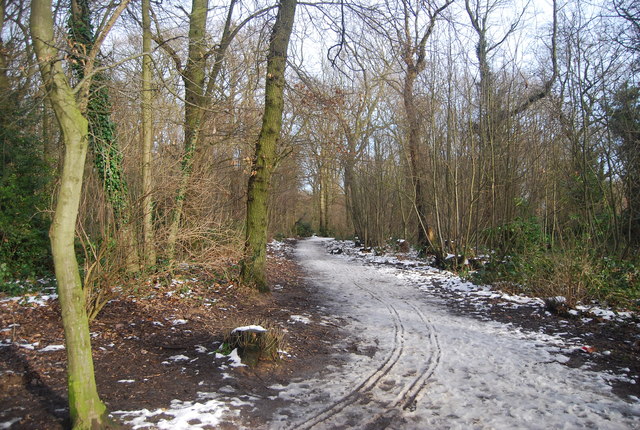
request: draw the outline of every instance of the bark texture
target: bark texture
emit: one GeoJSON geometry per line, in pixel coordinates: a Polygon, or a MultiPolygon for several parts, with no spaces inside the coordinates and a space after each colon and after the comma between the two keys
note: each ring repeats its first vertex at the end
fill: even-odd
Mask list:
{"type": "Polygon", "coordinates": [[[265,107],[261,131],[256,146],[251,175],[248,184],[245,250],[241,273],[242,280],[262,292],[269,292],[265,275],[269,188],[276,158],[276,151],[281,132],[284,101],[285,71],[287,52],[294,21],[297,0],[282,0],[271,35],[267,64],[267,72],[265,88],[265,107]]]}
{"type": "Polygon", "coordinates": [[[106,408],[99,398],[95,381],[88,321],[79,271],[74,249],[75,228],[78,212],[88,141],[88,121],[82,114],[58,59],[58,53],[54,46],[53,22],[50,0],[32,0],[30,30],[46,90],[62,133],[65,146],[65,155],[58,196],[50,236],[64,329],[68,363],[68,387],[70,414],[74,429],[103,428],[107,420],[106,408]]]}

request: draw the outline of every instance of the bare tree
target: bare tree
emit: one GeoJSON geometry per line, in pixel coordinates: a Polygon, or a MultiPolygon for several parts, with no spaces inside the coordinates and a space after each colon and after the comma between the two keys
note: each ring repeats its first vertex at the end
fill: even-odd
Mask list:
{"type": "Polygon", "coordinates": [[[84,78],[79,89],[71,88],[54,42],[53,19],[50,0],[33,0],[31,9],[30,28],[34,48],[38,58],[42,79],[48,91],[48,96],[63,134],[65,154],[56,207],[50,233],[51,242],[64,328],[68,362],[68,390],[70,413],[74,429],[87,429],[105,426],[108,419],[105,406],[98,396],[95,380],[87,314],[85,310],[85,299],[74,248],[75,230],[88,142],[88,120],[82,112],[87,103],[87,97],[95,59],[102,41],[128,3],[124,1],[115,10],[87,56],[87,61],[84,66],[84,78]]]}
{"type": "Polygon", "coordinates": [[[247,211],[245,242],[245,254],[242,265],[241,276],[244,282],[263,292],[269,292],[265,274],[268,210],[267,204],[272,173],[275,166],[277,146],[280,139],[284,102],[285,70],[288,47],[294,21],[297,0],[281,0],[271,36],[267,64],[265,91],[265,107],[261,131],[256,146],[248,188],[247,211]]]}

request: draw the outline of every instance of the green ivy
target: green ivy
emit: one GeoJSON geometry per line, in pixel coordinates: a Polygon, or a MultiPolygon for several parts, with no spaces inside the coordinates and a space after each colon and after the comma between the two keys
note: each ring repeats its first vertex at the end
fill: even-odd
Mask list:
{"type": "MultiPolygon", "coordinates": [[[[87,116],[89,121],[90,141],[90,148],[94,156],[94,166],[102,179],[103,187],[114,212],[114,217],[117,223],[123,224],[128,222],[128,186],[124,177],[122,163],[123,158],[118,143],[115,123],[111,119],[112,106],[110,101],[108,87],[108,78],[102,73],[97,73],[92,79],[87,110],[87,116]]],[[[79,11],[71,16],[68,23],[70,38],[73,44],[74,70],[77,78],[81,79],[84,75],[84,57],[92,48],[94,41],[93,29],[91,22],[90,11],[87,0],[77,0],[79,11]]]]}
{"type": "Polygon", "coordinates": [[[111,105],[104,75],[98,74],[93,78],[92,90],[88,105],[88,114],[90,133],[90,146],[94,154],[94,165],[103,182],[103,187],[114,212],[115,219],[120,223],[124,223],[128,221],[127,205],[128,187],[123,174],[122,162],[123,158],[118,144],[115,124],[111,119],[111,105]]]}
{"type": "Polygon", "coordinates": [[[8,128],[0,123],[0,141],[2,145],[2,160],[0,174],[0,290],[7,292],[12,289],[13,281],[17,279],[35,278],[49,275],[53,267],[49,249],[48,232],[50,221],[45,211],[49,204],[49,197],[46,191],[51,179],[51,169],[43,159],[42,144],[36,137],[21,134],[17,127],[8,128]]]}

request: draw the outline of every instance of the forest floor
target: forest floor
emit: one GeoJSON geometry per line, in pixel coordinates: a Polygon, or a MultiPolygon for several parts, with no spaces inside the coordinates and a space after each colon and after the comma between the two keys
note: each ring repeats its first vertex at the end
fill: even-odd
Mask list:
{"type": "MultiPolygon", "coordinates": [[[[455,276],[432,269],[406,256],[375,257],[345,243],[315,240],[302,242],[295,254],[290,244],[273,245],[268,265],[272,295],[259,295],[192,269],[164,284],[152,279],[133,295],[109,302],[91,326],[97,380],[100,394],[116,418],[130,427],[185,428],[374,428],[441,428],[453,425],[504,428],[529,422],[533,427],[561,423],[569,428],[591,427],[634,428],[640,414],[640,320],[636,315],[584,309],[558,315],[548,312],[541,300],[516,297],[465,283],[455,276]],[[226,331],[249,323],[281,328],[287,335],[286,354],[277,362],[266,361],[251,369],[215,353],[226,331]]],[[[0,429],[59,429],[68,427],[63,339],[57,300],[36,296],[22,299],[0,298],[0,429]]]]}
{"type": "MultiPolygon", "coordinates": [[[[267,386],[286,382],[298,374],[312,372],[326,363],[331,344],[338,334],[331,324],[305,324],[306,318],[315,318],[318,298],[309,292],[301,280],[300,270],[291,257],[281,253],[271,253],[268,265],[268,275],[273,291],[272,295],[260,295],[250,290],[208,277],[205,273],[195,270],[162,287],[153,279],[133,295],[109,302],[91,325],[92,341],[98,388],[102,399],[111,411],[144,409],[155,410],[165,408],[175,399],[196,399],[201,392],[236,392],[239,405],[248,394],[268,391],[267,386]],[[286,334],[286,355],[278,362],[266,361],[256,368],[232,367],[233,363],[215,353],[228,329],[248,324],[259,324],[281,327],[286,334]]],[[[66,357],[58,300],[34,296],[23,299],[0,299],[0,428],[23,429],[63,429],[69,427],[66,391],[66,357]]]]}

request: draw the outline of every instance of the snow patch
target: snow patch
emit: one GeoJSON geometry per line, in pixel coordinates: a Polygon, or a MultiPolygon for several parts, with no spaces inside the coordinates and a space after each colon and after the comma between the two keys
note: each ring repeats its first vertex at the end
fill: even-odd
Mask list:
{"type": "Polygon", "coordinates": [[[289,319],[291,323],[295,323],[297,322],[305,324],[310,324],[311,322],[310,318],[306,316],[300,315],[291,315],[289,319]]]}
{"type": "Polygon", "coordinates": [[[180,354],[181,355],[175,355],[168,358],[168,360],[175,361],[173,362],[185,361],[190,360],[190,358],[184,355],[180,354]]]}
{"type": "Polygon", "coordinates": [[[112,415],[121,417],[125,423],[134,429],[147,428],[174,430],[203,429],[220,426],[224,417],[237,416],[240,411],[231,411],[229,406],[234,404],[250,405],[251,403],[235,398],[218,398],[214,393],[198,393],[198,400],[192,401],[173,400],[168,408],[157,409],[152,411],[145,409],[130,411],[114,411],[112,415]]]}
{"type": "Polygon", "coordinates": [[[12,425],[21,421],[22,419],[22,417],[17,417],[4,422],[0,422],[0,429],[7,429],[11,428],[12,425]]]}
{"type": "Polygon", "coordinates": [[[227,359],[228,361],[228,366],[233,367],[246,367],[246,365],[242,363],[240,356],[238,354],[237,348],[236,347],[229,355],[225,355],[218,353],[216,353],[215,358],[218,359],[227,359]]]}
{"type": "Polygon", "coordinates": [[[249,326],[245,326],[234,328],[231,333],[243,332],[247,331],[256,332],[260,333],[267,332],[267,329],[259,325],[247,325],[249,326]]]}
{"type": "Polygon", "coordinates": [[[65,349],[65,346],[63,345],[48,345],[48,346],[39,350],[39,352],[47,352],[63,350],[65,349]]]}

